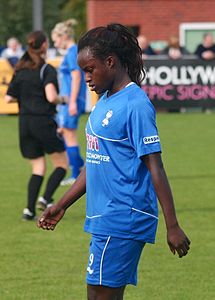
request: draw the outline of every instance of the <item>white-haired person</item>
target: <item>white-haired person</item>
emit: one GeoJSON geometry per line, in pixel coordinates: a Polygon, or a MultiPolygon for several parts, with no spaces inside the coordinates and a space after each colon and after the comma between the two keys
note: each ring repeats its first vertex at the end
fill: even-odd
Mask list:
{"type": "Polygon", "coordinates": [[[24,52],[20,43],[18,39],[14,37],[11,37],[11,38],[7,40],[7,48],[2,51],[1,56],[3,58],[7,59],[13,68],[15,66],[18,61],[22,56],[24,53],[24,52]]]}

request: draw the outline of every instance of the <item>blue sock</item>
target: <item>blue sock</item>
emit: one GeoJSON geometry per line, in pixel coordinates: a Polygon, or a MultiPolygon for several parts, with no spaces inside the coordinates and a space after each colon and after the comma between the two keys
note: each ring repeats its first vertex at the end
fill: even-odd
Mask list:
{"type": "Polygon", "coordinates": [[[77,178],[80,172],[80,168],[84,165],[84,161],[80,155],[79,146],[73,146],[71,147],[66,147],[67,155],[68,155],[69,163],[71,170],[71,177],[76,178],[77,178]]]}

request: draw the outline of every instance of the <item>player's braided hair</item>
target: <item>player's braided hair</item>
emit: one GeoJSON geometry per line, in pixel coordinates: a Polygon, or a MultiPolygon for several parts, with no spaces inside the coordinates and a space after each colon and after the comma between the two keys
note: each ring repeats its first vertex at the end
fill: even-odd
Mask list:
{"type": "Polygon", "coordinates": [[[85,48],[90,48],[94,56],[99,58],[104,59],[109,55],[114,53],[119,59],[121,63],[126,69],[131,79],[135,83],[140,86],[142,81],[145,77],[146,72],[145,71],[143,63],[141,50],[139,46],[136,38],[127,28],[120,24],[110,24],[105,27],[97,27],[89,31],[83,36],[80,39],[78,45],[78,52],[85,48]]]}

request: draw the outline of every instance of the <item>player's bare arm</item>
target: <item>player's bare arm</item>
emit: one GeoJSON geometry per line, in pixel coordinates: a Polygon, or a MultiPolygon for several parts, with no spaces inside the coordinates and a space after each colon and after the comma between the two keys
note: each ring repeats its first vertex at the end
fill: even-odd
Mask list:
{"type": "Polygon", "coordinates": [[[180,258],[187,254],[189,249],[190,241],[178,224],[178,221],[176,215],[173,198],[171,190],[162,161],[160,153],[154,153],[149,155],[142,157],[142,159],[145,163],[151,174],[156,193],[160,203],[164,216],[166,224],[167,232],[167,241],[171,251],[175,254],[176,250],[180,258]]]}
{"type": "Polygon", "coordinates": [[[70,115],[77,115],[78,111],[77,110],[77,100],[80,88],[81,82],[81,74],[79,70],[75,70],[71,72],[72,81],[71,85],[71,94],[69,102],[69,111],[70,115]]]}
{"type": "Polygon", "coordinates": [[[17,102],[17,99],[9,95],[6,95],[5,98],[6,103],[12,103],[17,102]]]}
{"type": "Polygon", "coordinates": [[[76,202],[81,196],[85,194],[86,190],[86,170],[84,167],[79,176],[75,182],[71,187],[56,204],[51,207],[46,209],[43,214],[39,219],[37,225],[39,227],[43,229],[52,230],[54,230],[55,227],[60,220],[61,220],[65,213],[66,209],[76,202]]]}

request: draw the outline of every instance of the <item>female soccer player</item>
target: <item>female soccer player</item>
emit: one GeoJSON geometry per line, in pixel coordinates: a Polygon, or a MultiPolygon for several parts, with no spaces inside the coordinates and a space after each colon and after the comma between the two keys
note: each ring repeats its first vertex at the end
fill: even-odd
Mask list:
{"type": "Polygon", "coordinates": [[[61,185],[71,185],[79,175],[80,171],[84,164],[84,162],[80,154],[77,135],[77,130],[79,117],[85,110],[86,85],[83,72],[78,65],[77,60],[77,46],[74,39],[74,27],[77,22],[73,19],[72,19],[56,24],[52,31],[52,37],[55,47],[65,51],[65,55],[59,69],[60,95],[69,97],[69,104],[59,105],[58,109],[57,122],[64,139],[67,153],[71,170],[71,177],[62,181],[61,185]]]}
{"type": "Polygon", "coordinates": [[[18,100],[19,108],[19,127],[20,149],[23,157],[29,159],[32,167],[32,173],[28,185],[28,197],[27,206],[22,213],[25,220],[31,220],[35,219],[35,206],[45,173],[46,169],[45,153],[50,155],[54,169],[47,183],[44,196],[39,198],[39,208],[44,210],[46,206],[51,205],[52,196],[66,174],[67,164],[67,158],[63,142],[57,134],[57,125],[54,119],[56,111],[56,104],[64,99],[58,96],[58,87],[56,71],[53,66],[45,63],[45,57],[48,46],[48,41],[46,35],[41,31],[36,31],[29,34],[27,38],[27,49],[23,56],[17,64],[15,68],[15,72],[7,92],[6,101],[11,102],[18,100]]]}
{"type": "Polygon", "coordinates": [[[53,230],[68,208],[86,192],[87,196],[87,207],[85,231],[92,233],[87,271],[88,300],[121,300],[127,284],[137,285],[137,268],[141,253],[146,243],[154,243],[158,219],[157,198],[158,197],[165,217],[167,232],[167,240],[171,251],[182,257],[186,255],[189,249],[190,241],[178,224],[172,194],[162,162],[160,141],[155,120],[155,110],[149,99],[140,87],[142,78],[145,74],[141,57],[141,52],[136,39],[125,27],[119,24],[112,24],[105,27],[98,27],[89,31],[80,40],[78,46],[78,60],[80,67],[84,70],[86,81],[91,89],[99,94],[103,94],[89,117],[86,129],[87,148],[86,159],[86,167],[81,173],[75,183],[56,205],[46,210],[37,225],[44,229],[53,230]]]}

